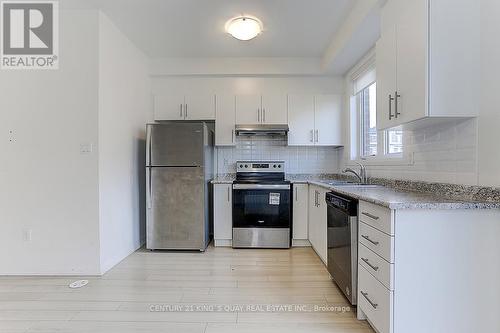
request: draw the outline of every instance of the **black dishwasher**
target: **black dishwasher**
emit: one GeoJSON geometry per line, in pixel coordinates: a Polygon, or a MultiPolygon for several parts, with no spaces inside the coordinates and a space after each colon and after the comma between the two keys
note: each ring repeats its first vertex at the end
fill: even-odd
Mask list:
{"type": "Polygon", "coordinates": [[[327,213],[327,253],[328,257],[327,262],[328,270],[333,279],[348,299],[352,305],[356,305],[357,297],[357,269],[358,224],[358,200],[343,196],[333,192],[326,193],[327,213]]]}

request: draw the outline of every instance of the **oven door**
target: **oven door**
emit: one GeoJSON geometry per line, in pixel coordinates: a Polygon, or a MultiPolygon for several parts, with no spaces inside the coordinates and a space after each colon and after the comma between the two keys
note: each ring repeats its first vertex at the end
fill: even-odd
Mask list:
{"type": "Polygon", "coordinates": [[[233,228],[290,228],[290,184],[233,184],[233,228]]]}

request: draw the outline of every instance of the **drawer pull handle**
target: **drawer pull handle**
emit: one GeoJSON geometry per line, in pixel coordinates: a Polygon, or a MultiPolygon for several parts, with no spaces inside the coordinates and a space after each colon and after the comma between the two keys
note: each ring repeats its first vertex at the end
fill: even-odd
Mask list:
{"type": "Polygon", "coordinates": [[[378,266],[374,266],[370,263],[368,259],[364,258],[361,258],[365,263],[375,271],[378,271],[379,267],[378,266]]]}
{"type": "Polygon", "coordinates": [[[366,239],[368,241],[374,245],[378,245],[379,243],[378,241],[374,241],[369,238],[369,236],[363,235],[362,234],[362,238],[366,239]]]}
{"type": "Polygon", "coordinates": [[[362,296],[365,298],[374,309],[377,309],[378,305],[378,304],[375,303],[369,299],[368,295],[369,294],[362,291],[361,292],[362,296]]]}
{"type": "Polygon", "coordinates": [[[375,220],[377,220],[380,218],[377,216],[375,216],[369,213],[363,212],[362,211],[362,215],[364,215],[375,220]]]}

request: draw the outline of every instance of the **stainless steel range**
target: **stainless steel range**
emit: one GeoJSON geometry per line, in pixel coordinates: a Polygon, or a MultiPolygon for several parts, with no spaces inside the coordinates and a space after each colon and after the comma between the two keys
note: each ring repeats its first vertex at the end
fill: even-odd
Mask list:
{"type": "Polygon", "coordinates": [[[236,179],[233,185],[233,248],[289,248],[291,243],[291,183],[285,180],[285,165],[283,161],[238,161],[236,179]]]}

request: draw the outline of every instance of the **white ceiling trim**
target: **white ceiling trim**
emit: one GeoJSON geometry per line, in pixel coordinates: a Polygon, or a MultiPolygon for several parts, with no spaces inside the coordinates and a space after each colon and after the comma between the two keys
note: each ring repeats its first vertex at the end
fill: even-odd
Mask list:
{"type": "Polygon", "coordinates": [[[222,58],[219,57],[215,58],[159,58],[150,60],[150,76],[214,76],[218,75],[227,76],[267,76],[271,75],[298,76],[323,76],[327,75],[322,68],[320,58],[286,58],[276,57],[222,58]]]}

